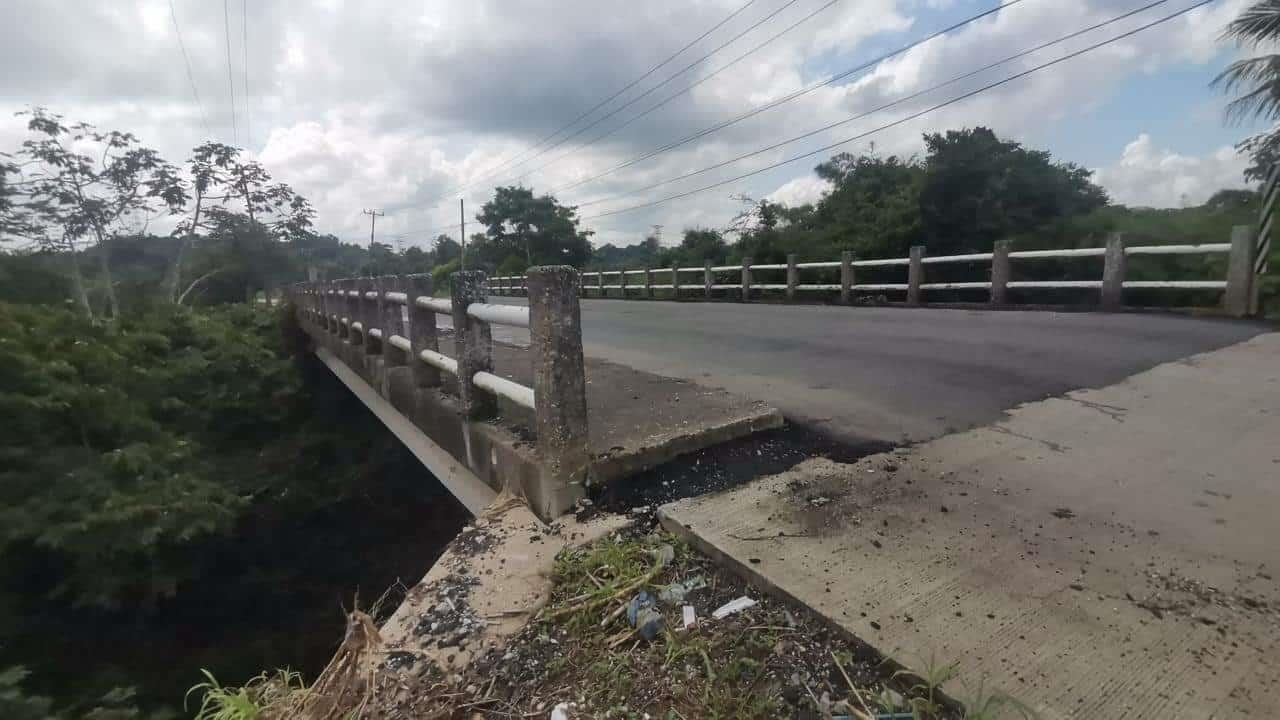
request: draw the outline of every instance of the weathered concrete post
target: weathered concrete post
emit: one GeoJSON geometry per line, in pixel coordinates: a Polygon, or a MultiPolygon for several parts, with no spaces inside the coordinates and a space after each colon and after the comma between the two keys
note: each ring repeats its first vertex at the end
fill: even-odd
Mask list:
{"type": "Polygon", "coordinates": [[[1256,247],[1256,235],[1253,226],[1233,226],[1231,236],[1231,248],[1228,260],[1227,285],[1223,298],[1223,308],[1229,314],[1236,317],[1245,317],[1252,312],[1253,285],[1256,281],[1254,270],[1256,247]]]}
{"type": "Polygon", "coordinates": [[[1127,261],[1125,251],[1123,233],[1111,233],[1108,238],[1104,258],[1104,266],[1100,299],[1102,309],[1108,311],[1120,310],[1124,304],[1123,283],[1125,278],[1127,261]]]}
{"type": "Polygon", "coordinates": [[[357,295],[353,299],[353,323],[359,323],[361,329],[358,331],[359,339],[357,344],[361,346],[366,354],[372,354],[374,341],[369,332],[376,324],[376,310],[375,303],[367,298],[367,293],[372,291],[372,280],[368,278],[358,278],[353,285],[357,295]]]}
{"type": "Polygon", "coordinates": [[[852,288],[854,284],[854,253],[851,251],[843,251],[841,254],[840,277],[840,302],[845,305],[850,305],[852,298],[852,288]]]}
{"type": "Polygon", "coordinates": [[[408,298],[408,339],[412,353],[413,383],[418,387],[438,387],[440,383],[440,372],[435,366],[424,363],[419,356],[423,350],[439,351],[439,346],[435,339],[435,310],[417,304],[418,297],[430,297],[434,287],[430,274],[408,276],[408,287],[406,291],[408,298]]]}
{"type": "Polygon", "coordinates": [[[908,274],[907,305],[916,306],[921,304],[922,296],[921,287],[924,277],[923,259],[925,254],[925,247],[921,246],[910,247],[908,274]]]}
{"type": "Polygon", "coordinates": [[[1010,248],[1010,242],[1006,240],[994,242],[991,264],[990,290],[989,301],[992,306],[1003,306],[1007,304],[1007,288],[1011,272],[1011,265],[1009,256],[1010,248]]]}
{"type": "Polygon", "coordinates": [[[331,280],[324,283],[325,303],[328,328],[331,334],[337,335],[341,335],[342,330],[340,321],[341,311],[341,303],[337,295],[338,283],[331,280]]]}
{"type": "Polygon", "coordinates": [[[360,319],[360,304],[357,298],[351,293],[358,293],[358,281],[353,278],[345,281],[344,295],[346,303],[348,339],[349,343],[354,346],[363,346],[363,341],[360,332],[353,327],[360,319]]]}
{"type": "Polygon", "coordinates": [[[460,271],[452,274],[452,315],[457,353],[459,394],[463,411],[467,417],[478,418],[492,416],[496,410],[496,403],[493,398],[478,388],[473,380],[476,372],[492,370],[492,342],[489,324],[471,317],[466,311],[471,303],[484,303],[487,299],[484,292],[484,273],[480,271],[460,271]]]}
{"type": "Polygon", "coordinates": [[[741,300],[744,304],[750,302],[751,294],[751,257],[745,257],[742,259],[741,280],[741,300]]]}
{"type": "Polygon", "coordinates": [[[644,292],[646,298],[652,300],[654,297],[654,293],[652,285],[652,269],[647,267],[646,266],[644,273],[644,292]]]}
{"type": "Polygon", "coordinates": [[[627,273],[625,269],[619,271],[619,282],[621,298],[625,300],[628,296],[627,289],[627,273]]]}
{"type": "Polygon", "coordinates": [[[673,264],[671,269],[672,300],[680,300],[679,280],[677,265],[673,264]]]}
{"type": "Polygon", "coordinates": [[[432,309],[419,306],[418,297],[433,298],[433,281],[429,274],[410,275],[406,291],[409,313],[409,336],[411,344],[411,365],[415,385],[419,387],[436,387],[440,385],[440,370],[420,360],[420,353],[424,350],[438,351],[438,345],[436,329],[436,312],[432,309]]]}
{"type": "Polygon", "coordinates": [[[598,294],[599,298],[605,298],[606,296],[604,273],[602,270],[597,273],[597,278],[598,294]]]}
{"type": "Polygon", "coordinates": [[[348,339],[348,326],[342,321],[348,317],[347,309],[345,280],[339,279],[332,282],[332,289],[335,293],[334,297],[333,308],[334,312],[337,316],[336,325],[338,337],[343,340],[348,339]]]}
{"type": "Polygon", "coordinates": [[[361,290],[362,312],[362,325],[364,329],[364,343],[366,355],[381,355],[383,343],[380,338],[375,338],[372,331],[379,328],[381,321],[382,294],[380,290],[378,281],[371,277],[365,280],[365,284],[361,290]],[[371,292],[375,296],[372,298],[368,297],[371,292]]]}
{"type": "Polygon", "coordinates": [[[386,296],[388,292],[403,293],[408,285],[401,276],[390,276],[379,279],[379,291],[382,302],[381,315],[381,327],[383,334],[383,353],[387,366],[403,366],[408,364],[410,354],[395,346],[389,341],[392,336],[406,337],[402,304],[389,300],[386,296]]]}
{"type": "Polygon", "coordinates": [[[797,254],[788,254],[786,257],[786,299],[790,302],[794,302],[797,297],[797,289],[799,282],[799,272],[797,266],[797,254]]]}
{"type": "Polygon", "coordinates": [[[585,495],[585,484],[589,462],[585,367],[582,345],[580,305],[578,299],[579,276],[570,266],[544,266],[529,269],[530,339],[534,372],[535,426],[538,452],[553,471],[551,481],[538,488],[537,497],[528,498],[541,517],[555,517],[585,495]]]}
{"type": "Polygon", "coordinates": [[[710,301],[713,297],[714,274],[712,270],[713,266],[711,260],[704,260],[704,298],[710,301]]]}

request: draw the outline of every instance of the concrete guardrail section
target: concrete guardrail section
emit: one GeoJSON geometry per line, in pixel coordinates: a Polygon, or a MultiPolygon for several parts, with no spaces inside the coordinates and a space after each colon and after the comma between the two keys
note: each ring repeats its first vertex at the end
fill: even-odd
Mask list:
{"type": "Polygon", "coordinates": [[[289,290],[301,323],[317,345],[317,354],[474,513],[494,497],[486,488],[509,488],[525,496],[536,513],[546,519],[554,518],[582,497],[589,464],[585,373],[579,308],[580,274],[570,266],[549,266],[529,269],[524,286],[530,300],[528,307],[488,304],[483,272],[454,273],[451,298],[434,298],[431,277],[423,275],[302,282],[289,290]],[[494,374],[492,324],[529,328],[533,373],[532,388],[494,374]],[[536,438],[534,451],[487,420],[497,415],[500,398],[532,412],[536,438]],[[440,352],[436,321],[438,313],[452,317],[456,358],[440,352]],[[456,398],[440,392],[446,383],[456,388],[456,398]],[[352,370],[372,388],[363,387],[349,375],[352,370]]]}
{"type": "MultiPolygon", "coordinates": [[[[581,290],[585,296],[605,297],[613,290],[624,298],[633,296],[655,299],[655,290],[670,290],[669,299],[682,299],[681,292],[690,291],[707,299],[722,296],[747,302],[764,291],[782,291],[789,302],[823,293],[839,293],[839,302],[850,305],[855,293],[902,293],[907,305],[922,305],[930,291],[987,290],[989,304],[997,308],[1010,305],[1008,290],[1096,289],[1101,309],[1111,311],[1123,308],[1125,289],[1222,290],[1222,307],[1229,315],[1246,316],[1250,311],[1255,285],[1256,234],[1251,226],[1234,227],[1230,242],[1193,245],[1168,245],[1146,246],[1127,245],[1120,234],[1112,234],[1105,247],[1013,251],[1009,242],[996,242],[993,252],[927,257],[924,247],[912,247],[907,258],[857,259],[852,252],[843,252],[839,261],[797,262],[796,255],[789,255],[785,264],[754,264],[746,257],[740,265],[683,267],[583,272],[581,290]],[[1126,280],[1127,259],[1134,256],[1227,254],[1229,258],[1227,277],[1223,280],[1126,280]],[[1102,278],[1095,280],[1060,280],[1012,281],[1012,262],[1102,257],[1102,278]],[[927,266],[950,263],[989,263],[989,280],[968,282],[927,282],[927,266]],[[858,268],[906,267],[905,283],[858,283],[858,268]],[[839,283],[802,283],[803,271],[839,269],[839,283]],[[785,271],[785,283],[753,283],[753,272],[785,271]],[[737,275],[738,283],[724,283],[718,279],[725,274],[737,275]],[[701,274],[701,282],[687,282],[692,274],[701,274]]],[[[490,279],[490,291],[498,295],[528,295],[530,283],[525,276],[498,276],[490,279]]]]}

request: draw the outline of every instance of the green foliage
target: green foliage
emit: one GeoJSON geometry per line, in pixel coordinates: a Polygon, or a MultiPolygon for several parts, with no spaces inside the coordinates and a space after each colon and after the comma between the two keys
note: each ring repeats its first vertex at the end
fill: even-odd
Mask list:
{"type": "Polygon", "coordinates": [[[1105,192],[1089,180],[1090,172],[1071,163],[1055,163],[1048,152],[1023,148],[1019,143],[1000,140],[990,129],[979,127],[925,136],[924,180],[919,194],[920,216],[925,242],[932,254],[952,254],[990,250],[993,240],[1030,231],[1056,220],[1085,214],[1108,204],[1105,192]]]}
{"type": "Polygon", "coordinates": [[[434,289],[437,294],[442,293],[447,293],[451,285],[451,274],[458,271],[460,266],[459,260],[455,259],[432,269],[431,274],[434,289]]]}
{"type": "MultiPolygon", "coordinates": [[[[552,195],[535,196],[530,189],[512,186],[496,188],[493,198],[483,206],[476,218],[487,230],[483,243],[474,248],[481,264],[492,268],[513,254],[525,258],[526,265],[567,264],[582,267],[590,257],[591,249],[588,239],[591,232],[579,230],[576,209],[559,204],[552,195]]],[[[468,248],[468,263],[472,262],[472,248],[468,248]]]]}
{"type": "Polygon", "coordinates": [[[201,670],[207,680],[192,687],[187,693],[188,700],[194,694],[201,696],[201,703],[193,720],[257,720],[273,707],[290,702],[299,694],[306,691],[301,674],[287,670],[278,670],[275,675],[259,674],[240,687],[222,686],[209,670],[201,670]]]}
{"type": "Polygon", "coordinates": [[[18,666],[0,669],[0,716],[8,720],[54,720],[51,712],[52,702],[49,698],[28,695],[24,692],[22,684],[29,674],[23,667],[18,666]]]}

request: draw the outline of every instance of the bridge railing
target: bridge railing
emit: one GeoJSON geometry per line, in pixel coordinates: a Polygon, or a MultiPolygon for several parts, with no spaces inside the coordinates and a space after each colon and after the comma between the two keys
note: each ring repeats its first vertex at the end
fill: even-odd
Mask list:
{"type": "MultiPolygon", "coordinates": [[[[750,257],[735,265],[684,267],[592,271],[581,274],[583,296],[607,297],[614,290],[623,298],[633,296],[655,298],[659,289],[671,300],[689,296],[690,291],[709,300],[719,295],[749,303],[766,292],[782,292],[789,301],[835,295],[846,305],[858,294],[874,293],[899,296],[909,305],[923,305],[931,292],[987,290],[987,302],[995,307],[1010,305],[1009,290],[1034,291],[1069,289],[1096,290],[1102,310],[1118,310],[1124,306],[1125,290],[1201,290],[1222,292],[1222,305],[1228,313],[1239,316],[1248,315],[1253,276],[1254,233],[1250,227],[1234,227],[1230,242],[1187,245],[1128,245],[1121,234],[1113,234],[1104,247],[1013,251],[1009,242],[996,242],[992,252],[929,257],[923,247],[911,247],[908,258],[860,259],[845,251],[838,260],[799,263],[796,255],[788,255],[786,263],[754,264],[750,257]],[[1185,280],[1127,280],[1127,259],[1135,256],[1227,254],[1227,278],[1221,279],[1185,280]],[[1013,280],[1013,264],[1048,259],[1067,260],[1098,257],[1104,261],[1101,277],[1095,279],[1013,280]],[[947,264],[985,264],[988,271],[984,280],[954,281],[944,278],[929,282],[929,267],[947,264]],[[894,282],[859,282],[860,269],[905,269],[894,282]],[[760,276],[785,271],[785,282],[758,282],[760,276]],[[822,271],[825,282],[812,281],[814,271],[822,271]],[[700,282],[689,282],[689,275],[698,275],[700,282]],[[838,269],[838,283],[829,280],[838,269]],[[811,281],[803,282],[804,273],[811,281]]],[[[525,295],[529,290],[522,276],[500,276],[491,279],[491,288],[498,295],[525,295]]]]}
{"type": "Polygon", "coordinates": [[[450,298],[435,297],[431,276],[419,275],[346,279],[300,283],[293,288],[294,300],[306,319],[363,350],[366,357],[380,358],[387,368],[409,366],[417,388],[442,388],[444,375],[455,378],[462,413],[473,420],[496,416],[500,397],[533,412],[538,455],[568,484],[582,481],[588,468],[586,386],[579,304],[581,275],[568,265],[530,268],[523,284],[530,298],[528,307],[487,303],[488,280],[483,272],[460,272],[452,274],[450,298]],[[494,373],[492,324],[529,328],[533,370],[532,388],[494,373]],[[440,352],[436,315],[450,315],[454,330],[455,358],[440,352]]]}

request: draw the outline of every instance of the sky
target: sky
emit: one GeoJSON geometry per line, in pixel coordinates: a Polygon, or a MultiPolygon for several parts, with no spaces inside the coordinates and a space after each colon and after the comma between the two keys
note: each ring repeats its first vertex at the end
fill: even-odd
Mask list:
{"type": "Polygon", "coordinates": [[[660,224],[665,243],[675,242],[685,227],[724,227],[749,198],[799,203],[816,200],[825,189],[812,168],[835,152],[920,155],[922,134],[978,125],[1090,169],[1115,202],[1156,207],[1195,206],[1223,187],[1246,187],[1235,143],[1262,128],[1223,122],[1224,96],[1208,84],[1241,50],[1219,39],[1222,29],[1250,0],[1218,0],[1183,16],[933,111],[934,106],[1190,7],[1197,0],[1169,0],[1104,27],[933,90],[939,84],[1147,5],[1153,0],[963,0],[473,0],[227,0],[7,0],[0,45],[0,152],[16,149],[27,134],[18,112],[34,104],[102,128],[130,131],[177,164],[207,138],[237,145],[310,200],[317,209],[316,230],[367,244],[370,208],[378,208],[377,240],[426,247],[437,234],[457,234],[460,198],[466,202],[468,227],[495,185],[521,184],[577,207],[596,244],[632,244],[660,224]],[[598,178],[601,173],[849,70],[862,70],[699,138],[598,178]],[[877,63],[871,62],[981,12],[996,12],[877,63]],[[624,88],[628,90],[557,135],[553,133],[624,88]],[[841,125],[777,147],[770,147],[843,120],[841,125]],[[721,167],[648,189],[652,185],[722,163],[721,167]],[[649,75],[645,73],[687,45],[691,46],[649,75]]]}

